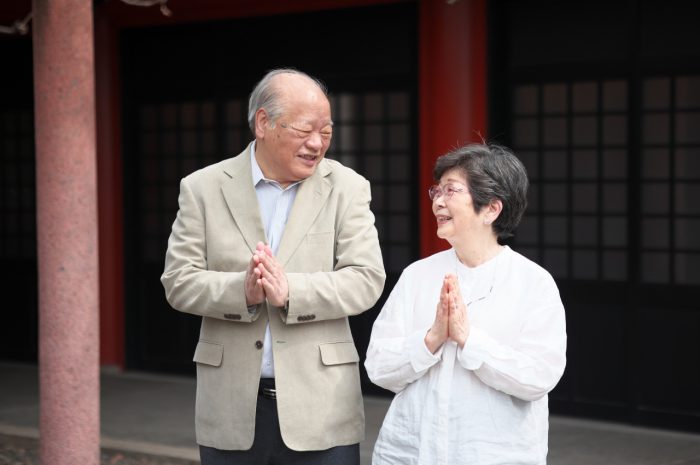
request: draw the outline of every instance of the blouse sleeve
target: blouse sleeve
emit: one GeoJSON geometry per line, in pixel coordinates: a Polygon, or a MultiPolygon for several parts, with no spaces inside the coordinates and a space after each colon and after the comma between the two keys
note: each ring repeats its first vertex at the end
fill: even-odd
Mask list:
{"type": "Polygon", "coordinates": [[[523,311],[528,312],[525,321],[516,339],[509,344],[498,341],[481,328],[471,327],[467,341],[463,348],[458,351],[458,360],[463,367],[474,372],[481,381],[493,388],[518,398],[529,401],[536,400],[544,396],[555,387],[562,375],[566,364],[566,334],[564,309],[555,282],[548,274],[546,279],[541,281],[541,285],[531,290],[531,295],[535,296],[532,302],[523,302],[523,311]]]}
{"type": "Polygon", "coordinates": [[[425,344],[424,339],[429,327],[413,329],[413,318],[414,308],[412,296],[408,294],[407,278],[403,273],[374,323],[365,361],[365,367],[371,381],[379,386],[397,393],[422,376],[441,359],[442,347],[434,354],[429,351],[425,344]]]}

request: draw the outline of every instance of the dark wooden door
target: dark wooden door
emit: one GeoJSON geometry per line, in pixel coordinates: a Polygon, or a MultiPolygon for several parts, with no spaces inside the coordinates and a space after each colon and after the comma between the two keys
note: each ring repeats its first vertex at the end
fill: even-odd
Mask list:
{"type": "Polygon", "coordinates": [[[530,172],[531,187],[528,212],[516,236],[514,247],[547,268],[556,278],[566,307],[569,339],[568,364],[564,378],[552,395],[552,411],[700,430],[700,216],[700,33],[690,19],[700,17],[699,6],[677,2],[579,2],[505,1],[492,4],[493,107],[492,134],[514,147],[530,172]]]}
{"type": "Polygon", "coordinates": [[[33,97],[32,62],[31,42],[29,37],[0,37],[0,55],[7,64],[0,76],[0,176],[0,279],[4,313],[6,318],[0,328],[0,360],[37,362],[38,306],[36,227],[36,200],[33,97]]]}

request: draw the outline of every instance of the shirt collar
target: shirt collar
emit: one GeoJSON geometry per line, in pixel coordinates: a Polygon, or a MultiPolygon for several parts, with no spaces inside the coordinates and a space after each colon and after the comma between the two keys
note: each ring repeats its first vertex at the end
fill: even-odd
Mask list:
{"type": "Polygon", "coordinates": [[[253,186],[257,186],[260,181],[265,179],[261,169],[256,159],[255,154],[255,142],[251,143],[250,153],[252,170],[253,186]]]}

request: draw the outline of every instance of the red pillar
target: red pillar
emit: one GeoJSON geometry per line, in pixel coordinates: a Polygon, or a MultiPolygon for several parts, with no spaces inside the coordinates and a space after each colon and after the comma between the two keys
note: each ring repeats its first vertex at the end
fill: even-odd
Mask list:
{"type": "Polygon", "coordinates": [[[426,191],[432,183],[432,168],[437,157],[456,147],[469,142],[479,142],[487,136],[486,79],[487,70],[486,57],[486,0],[458,0],[450,5],[444,0],[422,0],[420,6],[419,84],[420,96],[419,104],[420,122],[420,190],[421,256],[426,256],[449,247],[448,243],[435,237],[436,225],[426,191]]]}
{"type": "Polygon", "coordinates": [[[56,465],[99,464],[99,348],[95,128],[94,71],[92,0],[33,0],[33,39],[37,194],[37,216],[39,287],[40,455],[42,463],[56,465]]]}

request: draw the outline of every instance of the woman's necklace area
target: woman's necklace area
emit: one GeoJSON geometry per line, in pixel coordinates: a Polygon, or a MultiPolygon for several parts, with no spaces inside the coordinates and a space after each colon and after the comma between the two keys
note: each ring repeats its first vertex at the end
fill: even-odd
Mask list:
{"type": "Polygon", "coordinates": [[[460,290],[463,296],[470,299],[464,304],[468,309],[471,305],[485,300],[491,295],[495,282],[498,255],[504,251],[502,249],[498,254],[486,262],[474,268],[470,268],[459,261],[456,251],[454,251],[455,271],[460,286],[460,290]],[[481,286],[483,282],[488,282],[487,286],[481,286]]]}

